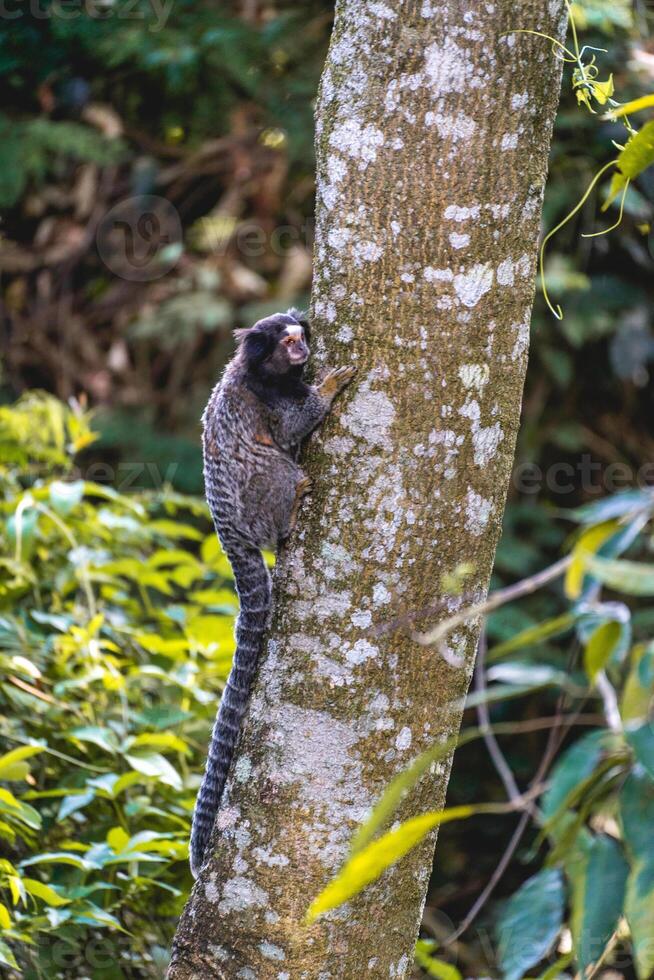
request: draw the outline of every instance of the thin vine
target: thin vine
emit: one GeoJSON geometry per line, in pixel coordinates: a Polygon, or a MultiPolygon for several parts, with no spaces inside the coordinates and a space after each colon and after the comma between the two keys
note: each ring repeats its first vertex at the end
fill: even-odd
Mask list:
{"type": "Polygon", "coordinates": [[[596,55],[607,50],[587,45],[579,46],[577,27],[569,0],[565,0],[572,37],[572,49],[550,35],[536,30],[521,29],[510,32],[538,36],[550,41],[554,55],[566,64],[574,65],[572,73],[572,87],[578,102],[594,114],[593,101],[600,106],[609,106],[609,111],[601,119],[614,121],[620,118],[627,132],[627,142],[623,145],[613,141],[619,155],[603,165],[593,178],[582,197],[570,212],[543,237],[539,254],[539,272],[543,296],[549,309],[556,319],[563,320],[562,306],[553,304],[548,292],[545,274],[545,250],[552,237],[574,217],[586,202],[597,184],[609,170],[614,169],[607,197],[601,211],[605,211],[620,194],[618,218],[612,225],[599,231],[582,234],[585,239],[607,234],[619,227],[623,219],[626,196],[630,183],[654,162],[654,121],[646,123],[640,130],[634,128],[629,119],[629,113],[654,106],[654,95],[650,95],[622,104],[614,99],[614,83],[612,74],[604,81],[599,80],[600,71],[596,55]]]}

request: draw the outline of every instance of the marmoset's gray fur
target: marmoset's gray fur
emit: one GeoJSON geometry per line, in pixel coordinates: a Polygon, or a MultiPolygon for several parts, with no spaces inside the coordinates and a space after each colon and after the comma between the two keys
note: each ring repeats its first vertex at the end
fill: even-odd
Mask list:
{"type": "Polygon", "coordinates": [[[196,878],[206,859],[209,840],[250,693],[271,603],[271,582],[260,549],[275,549],[293,530],[302,497],[311,490],[310,482],[296,461],[301,441],[323,420],[334,399],[356,372],[351,366],[331,371],[320,385],[310,387],[302,380],[308,355],[309,326],[296,309],[261,320],[249,329],[237,331],[238,349],[210,398],[203,416],[203,440],[205,491],[218,536],[233,569],[241,609],[236,624],[236,651],[212,734],[204,776],[194,810],[190,850],[191,869],[196,878]]]}

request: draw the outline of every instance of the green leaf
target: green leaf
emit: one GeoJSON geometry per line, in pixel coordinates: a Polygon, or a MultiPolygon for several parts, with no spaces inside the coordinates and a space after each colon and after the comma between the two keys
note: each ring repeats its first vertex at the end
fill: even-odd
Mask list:
{"type": "Polygon", "coordinates": [[[67,737],[74,740],[91,743],[112,754],[116,753],[118,749],[118,743],[114,732],[110,729],[98,726],[82,726],[70,730],[67,734],[67,737]]]}
{"type": "Polygon", "coordinates": [[[598,626],[592,634],[584,650],[584,668],[590,681],[594,681],[598,673],[604,669],[620,641],[622,634],[622,623],[615,621],[609,621],[598,626]]]}
{"type": "Polygon", "coordinates": [[[155,634],[139,633],[135,638],[140,645],[148,652],[153,654],[166,656],[175,659],[183,655],[188,651],[189,645],[187,640],[183,638],[165,638],[155,634]]]}
{"type": "Polygon", "coordinates": [[[124,932],[124,930],[119,920],[109,912],[90,902],[83,902],[76,906],[73,921],[77,923],[93,926],[97,924],[124,932]]]}
{"type": "Polygon", "coordinates": [[[509,699],[517,698],[541,689],[545,686],[541,680],[531,684],[502,684],[496,683],[482,691],[473,691],[467,695],[465,703],[466,708],[476,707],[481,704],[491,704],[497,702],[503,702],[509,699]]]}
{"type": "Polygon", "coordinates": [[[566,511],[566,515],[572,520],[585,524],[590,522],[594,525],[627,515],[646,508],[654,509],[654,493],[648,489],[629,490],[613,494],[578,508],[566,511]]]}
{"type": "Polygon", "coordinates": [[[651,778],[654,779],[654,729],[651,722],[648,721],[640,725],[628,725],[625,729],[625,735],[638,760],[645,769],[651,778]]]}
{"type": "Polygon", "coordinates": [[[556,814],[569,796],[581,782],[592,774],[603,756],[607,742],[607,732],[602,729],[587,734],[574,743],[561,757],[552,772],[549,788],[541,799],[541,806],[544,819],[548,820],[556,814]]]}
{"type": "Polygon", "coordinates": [[[13,953],[8,945],[4,941],[0,940],[0,963],[13,969],[17,970],[19,969],[18,964],[13,953]]]}
{"type": "Polygon", "coordinates": [[[18,800],[8,789],[0,788],[0,813],[4,813],[7,817],[18,821],[33,829],[37,830],[41,828],[41,818],[39,812],[27,804],[18,800]]]}
{"type": "Polygon", "coordinates": [[[55,481],[50,484],[49,491],[50,503],[53,509],[62,517],[66,517],[76,508],[83,498],[84,494],[84,481],[79,480],[74,482],[68,483],[61,481],[55,481]]]}
{"type": "Polygon", "coordinates": [[[407,769],[403,770],[389,783],[370,816],[364,823],[356,834],[351,844],[351,852],[355,853],[366,846],[392,814],[410,789],[434,763],[446,758],[452,753],[457,745],[461,746],[481,736],[482,732],[478,730],[463,733],[459,738],[455,736],[436,744],[430,749],[418,756],[407,769]]]}
{"type": "Polygon", "coordinates": [[[62,864],[77,868],[77,869],[87,871],[95,868],[95,864],[76,854],[62,851],[63,852],[45,852],[26,859],[20,862],[20,868],[31,866],[37,864],[62,864]]]}
{"type": "Polygon", "coordinates": [[[530,682],[534,687],[541,686],[554,685],[566,688],[571,687],[570,678],[568,674],[547,664],[522,663],[517,661],[500,663],[490,667],[487,672],[488,680],[493,682],[498,681],[511,685],[527,686],[530,682]]]}
{"type": "Polygon", "coordinates": [[[565,894],[562,874],[558,868],[541,871],[524,883],[507,903],[502,913],[497,927],[498,945],[498,957],[504,980],[521,980],[527,970],[546,956],[561,930],[565,906],[565,894]]]}
{"type": "MultiPolygon", "coordinates": [[[[449,757],[457,747],[461,747],[484,736],[484,729],[469,729],[458,735],[437,743],[414,759],[411,764],[391,781],[375,806],[370,816],[364,823],[356,834],[351,844],[351,852],[355,853],[367,845],[373,838],[379,829],[385,824],[409,791],[433,764],[449,757]]],[[[491,730],[498,735],[515,735],[515,725],[510,722],[494,724],[491,730]]],[[[606,732],[602,730],[599,734],[605,736],[606,732]]]]}
{"type": "Polygon", "coordinates": [[[636,766],[625,782],[620,794],[620,815],[625,843],[630,859],[630,871],[627,883],[625,902],[625,914],[630,928],[638,976],[643,980],[647,980],[654,971],[654,943],[652,939],[652,923],[654,919],[654,853],[652,849],[652,828],[654,824],[654,782],[641,767],[636,766]]]}
{"type": "Polygon", "coordinates": [[[582,976],[590,965],[597,962],[616,928],[623,909],[625,889],[629,868],[618,843],[611,837],[603,835],[593,838],[585,853],[584,872],[573,892],[575,931],[574,938],[577,962],[582,976]]]}
{"type": "Polygon", "coordinates": [[[654,595],[654,565],[624,560],[609,559],[588,555],[585,561],[587,570],[602,583],[618,591],[629,595],[640,596],[647,596],[654,595]]]}
{"type": "Polygon", "coordinates": [[[134,770],[147,776],[157,778],[163,783],[181,791],[182,786],[182,782],[178,772],[173,767],[164,756],[158,753],[149,753],[144,755],[130,754],[126,754],[126,759],[134,770]]]}
{"type": "Polygon", "coordinates": [[[633,866],[628,879],[624,907],[625,914],[631,933],[635,963],[638,977],[642,980],[649,980],[654,972],[654,943],[652,939],[652,924],[654,920],[654,867],[649,862],[638,862],[633,866]]]}
{"type": "Polygon", "coordinates": [[[91,789],[74,794],[69,794],[62,799],[57,815],[57,820],[61,822],[73,813],[82,809],[95,799],[95,792],[91,789]]]}

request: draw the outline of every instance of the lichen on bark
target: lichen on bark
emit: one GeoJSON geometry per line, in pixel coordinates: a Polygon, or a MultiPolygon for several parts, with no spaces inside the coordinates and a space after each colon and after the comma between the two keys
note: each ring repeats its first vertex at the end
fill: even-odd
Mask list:
{"type": "MultiPolygon", "coordinates": [[[[540,214],[550,137],[560,81],[560,65],[545,41],[509,32],[526,27],[563,37],[564,0],[495,0],[491,3],[340,0],[317,107],[317,216],[313,313],[314,354],[319,368],[354,362],[359,375],[305,454],[315,491],[302,510],[299,530],[276,564],[273,624],[214,835],[214,855],[196,885],[180,924],[169,974],[171,980],[213,977],[291,980],[405,976],[410,967],[436,841],[432,837],[353,901],[309,927],[302,922],[308,905],[342,863],[353,833],[392,777],[428,746],[459,731],[460,705],[472,672],[478,625],[472,622],[450,635],[443,656],[414,643],[412,630],[456,610],[462,600],[445,593],[442,578],[468,563],[467,600],[483,598],[488,585],[511,470],[526,364],[540,214]],[[414,613],[437,608],[428,619],[414,613]]],[[[434,768],[402,805],[401,818],[444,805],[450,760],[434,768]]]]}

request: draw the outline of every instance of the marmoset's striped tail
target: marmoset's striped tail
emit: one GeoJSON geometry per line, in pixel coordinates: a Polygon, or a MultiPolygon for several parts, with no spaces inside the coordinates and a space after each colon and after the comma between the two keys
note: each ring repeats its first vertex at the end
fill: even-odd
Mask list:
{"type": "Polygon", "coordinates": [[[229,543],[223,542],[233,569],[240,603],[240,611],[236,625],[236,647],[232,668],[221,700],[210,743],[205,771],[196,802],[193,816],[190,847],[190,862],[193,875],[197,877],[207,857],[206,852],[249,697],[252,683],[257,665],[271,601],[270,577],[260,551],[241,542],[229,543]]]}

